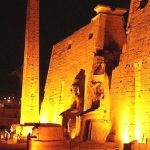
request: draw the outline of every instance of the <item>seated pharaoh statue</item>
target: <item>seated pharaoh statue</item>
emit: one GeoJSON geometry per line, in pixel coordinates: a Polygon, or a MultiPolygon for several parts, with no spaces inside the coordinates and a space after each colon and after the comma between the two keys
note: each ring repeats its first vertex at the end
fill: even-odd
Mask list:
{"type": "Polygon", "coordinates": [[[69,133],[70,131],[70,137],[72,137],[72,133],[74,133],[76,126],[77,118],[79,114],[83,112],[84,108],[84,92],[85,76],[85,72],[82,68],[75,78],[74,81],[71,86],[71,91],[70,89],[72,96],[72,103],[69,109],[68,109],[60,114],[63,117],[62,122],[63,127],[65,127],[66,128],[69,133]]]}
{"type": "Polygon", "coordinates": [[[83,87],[81,87],[80,82],[80,80],[79,79],[75,79],[75,81],[72,85],[71,92],[73,96],[73,102],[71,106],[71,110],[72,114],[74,112],[82,112],[83,111],[83,107],[84,103],[83,104],[84,94],[83,87]]]}

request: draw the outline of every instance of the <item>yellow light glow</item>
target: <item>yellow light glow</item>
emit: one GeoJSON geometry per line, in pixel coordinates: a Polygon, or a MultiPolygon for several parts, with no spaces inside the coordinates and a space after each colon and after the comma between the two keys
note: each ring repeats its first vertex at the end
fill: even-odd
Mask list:
{"type": "Polygon", "coordinates": [[[47,120],[45,115],[43,115],[40,122],[45,123],[47,123],[47,120]]]}
{"type": "Polygon", "coordinates": [[[76,135],[75,131],[74,133],[73,131],[71,134],[71,139],[74,139],[76,135]]]}
{"type": "Polygon", "coordinates": [[[134,119],[131,113],[130,112],[131,110],[129,106],[130,102],[130,99],[123,99],[122,108],[120,109],[118,115],[117,113],[119,121],[118,122],[118,129],[117,134],[118,132],[118,137],[116,138],[120,139],[121,142],[125,143],[129,143],[129,142],[134,140],[134,128],[131,128],[132,124],[132,123],[134,120],[134,119]]]}
{"type": "Polygon", "coordinates": [[[40,117],[40,123],[52,123],[51,119],[51,115],[53,115],[53,109],[50,109],[51,105],[53,105],[52,103],[50,106],[50,103],[46,102],[43,101],[41,108],[40,117]]]}
{"type": "Polygon", "coordinates": [[[25,126],[19,125],[15,125],[14,128],[15,131],[16,129],[16,132],[14,136],[14,139],[18,139],[20,137],[28,137],[26,136],[30,133],[31,135],[32,131],[32,128],[35,126],[25,126]]]}
{"type": "Polygon", "coordinates": [[[81,128],[81,120],[80,116],[78,117],[76,117],[76,123],[75,136],[78,136],[80,132],[81,128]]]}
{"type": "MultiPolygon", "coordinates": [[[[146,143],[146,140],[149,136],[149,131],[147,125],[146,127],[146,122],[148,119],[146,114],[145,116],[145,102],[144,97],[141,96],[142,83],[141,80],[141,71],[142,63],[140,62],[136,62],[138,63],[134,63],[134,70],[135,78],[134,97],[134,102],[131,108],[131,99],[125,99],[123,100],[127,103],[124,103],[121,110],[120,111],[120,117],[122,121],[121,120],[119,124],[120,132],[119,130],[120,135],[120,139],[122,139],[122,142],[127,143],[132,142],[130,141],[137,140],[139,144],[140,143],[146,143]],[[134,108],[133,106],[134,103],[134,108]]],[[[126,96],[127,98],[127,95],[126,96]]]]}
{"type": "Polygon", "coordinates": [[[21,131],[22,136],[28,137],[26,136],[30,133],[31,135],[33,126],[23,126],[22,129],[22,133],[21,131]]]}
{"type": "MultiPolygon", "coordinates": [[[[71,101],[67,101],[68,97],[65,97],[64,94],[64,86],[65,82],[63,81],[62,80],[61,85],[59,93],[60,94],[54,95],[58,98],[54,101],[56,102],[52,102],[47,100],[48,96],[46,95],[45,94],[45,99],[43,101],[41,106],[40,117],[40,122],[43,123],[53,123],[60,124],[61,126],[62,122],[62,116],[59,115],[64,111],[68,109],[68,107],[65,107],[63,103],[62,103],[64,100],[68,102],[69,102],[71,101]]],[[[47,93],[48,95],[52,93],[47,93]]]]}
{"type": "Polygon", "coordinates": [[[123,139],[123,143],[129,143],[129,134],[126,128],[126,131],[124,128],[123,139]]]}
{"type": "Polygon", "coordinates": [[[128,135],[124,135],[123,139],[124,143],[129,143],[129,136],[128,135]]]}
{"type": "Polygon", "coordinates": [[[129,143],[131,139],[130,140],[129,134],[130,136],[130,130],[129,132],[128,124],[126,123],[122,125],[120,125],[121,130],[120,131],[120,138],[123,143],[129,143]]]}

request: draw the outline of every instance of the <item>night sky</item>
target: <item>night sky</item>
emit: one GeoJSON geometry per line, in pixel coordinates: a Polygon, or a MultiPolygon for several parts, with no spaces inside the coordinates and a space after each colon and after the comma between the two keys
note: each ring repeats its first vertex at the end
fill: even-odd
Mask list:
{"type": "MultiPolygon", "coordinates": [[[[76,30],[85,25],[89,23],[91,18],[97,14],[92,9],[98,4],[102,4],[109,5],[113,7],[120,7],[129,8],[130,0],[70,0],[40,0],[40,81],[41,93],[43,91],[47,73],[52,46],[52,45],[63,39],[74,32],[76,30]]],[[[1,0],[0,9],[0,52],[1,50],[0,59],[0,96],[6,94],[10,94],[12,93],[17,94],[19,89],[19,82],[18,77],[11,75],[14,70],[20,69],[23,63],[24,38],[25,28],[26,10],[26,6],[27,0],[1,0]]]]}

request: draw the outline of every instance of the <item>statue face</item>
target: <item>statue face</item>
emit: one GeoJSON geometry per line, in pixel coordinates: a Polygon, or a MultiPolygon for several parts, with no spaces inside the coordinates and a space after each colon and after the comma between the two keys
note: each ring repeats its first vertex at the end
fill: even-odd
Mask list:
{"type": "Polygon", "coordinates": [[[71,93],[71,94],[75,95],[79,95],[79,87],[75,86],[72,86],[71,91],[70,89],[71,93]]]}

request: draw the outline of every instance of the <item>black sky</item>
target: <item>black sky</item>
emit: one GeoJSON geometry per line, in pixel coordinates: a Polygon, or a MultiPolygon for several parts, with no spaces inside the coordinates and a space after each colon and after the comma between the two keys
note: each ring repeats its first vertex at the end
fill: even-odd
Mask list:
{"type": "MultiPolygon", "coordinates": [[[[96,15],[93,9],[97,4],[102,4],[109,5],[113,7],[120,7],[129,8],[130,0],[70,0],[40,0],[40,73],[41,91],[42,91],[45,83],[51,50],[53,44],[56,43],[71,34],[76,30],[90,22],[90,19],[96,15]]],[[[26,6],[27,0],[2,0],[0,6],[0,52],[1,50],[0,59],[0,95],[3,95],[5,93],[17,93],[19,85],[18,79],[14,77],[10,77],[10,73],[15,69],[21,67],[23,63],[24,37],[25,26],[26,6]]]]}

